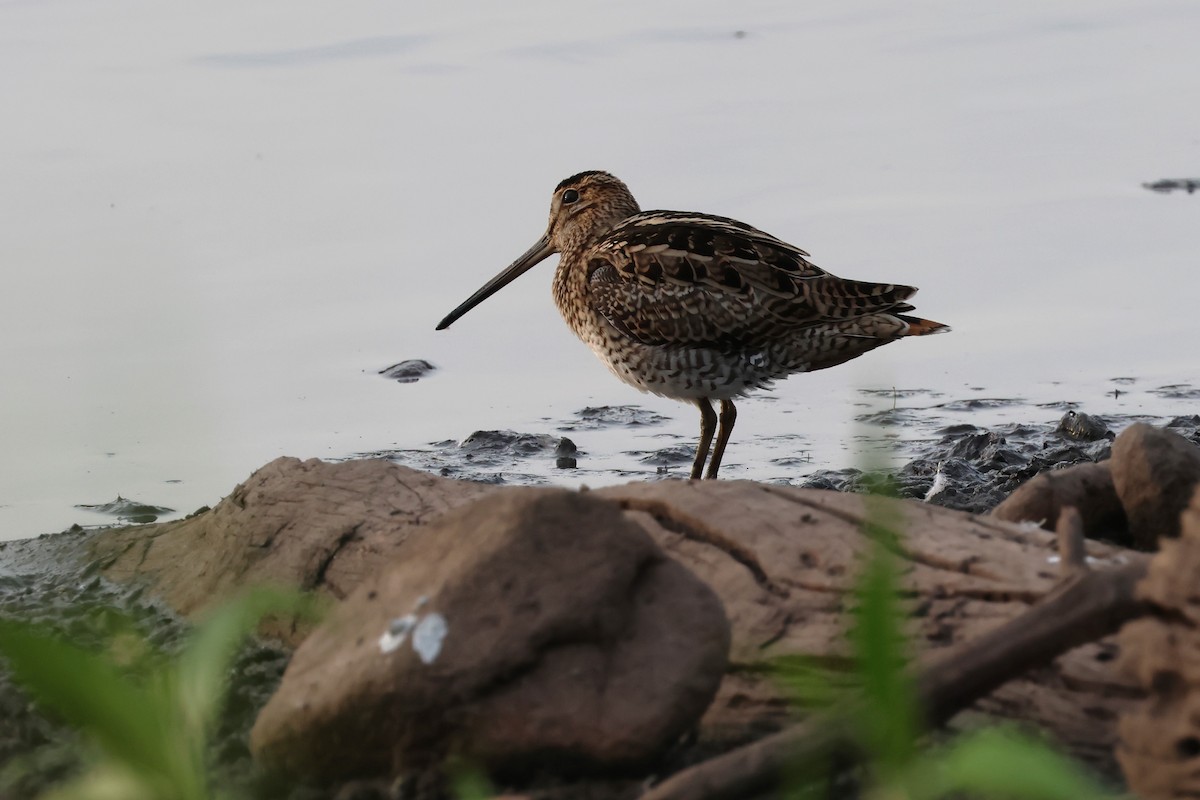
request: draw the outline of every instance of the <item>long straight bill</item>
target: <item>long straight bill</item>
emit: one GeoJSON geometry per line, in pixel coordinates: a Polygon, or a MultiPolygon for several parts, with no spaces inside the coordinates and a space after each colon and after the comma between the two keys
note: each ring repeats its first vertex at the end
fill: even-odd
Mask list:
{"type": "Polygon", "coordinates": [[[508,267],[498,274],[451,312],[437,325],[436,330],[445,329],[466,313],[537,264],[555,252],[547,236],[543,236],[527,251],[508,267]]]}

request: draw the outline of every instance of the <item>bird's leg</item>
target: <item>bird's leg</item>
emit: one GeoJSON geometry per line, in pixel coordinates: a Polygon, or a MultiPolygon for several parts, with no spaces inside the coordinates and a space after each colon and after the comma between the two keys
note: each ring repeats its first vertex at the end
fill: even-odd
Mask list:
{"type": "Polygon", "coordinates": [[[701,426],[700,439],[691,474],[692,480],[701,478],[702,473],[717,425],[717,416],[708,398],[698,398],[695,402],[701,413],[701,426]]]}
{"type": "Polygon", "coordinates": [[[737,412],[732,400],[724,399],[720,405],[721,409],[719,418],[720,426],[719,432],[706,475],[707,480],[716,478],[723,456],[727,444],[736,420],[737,412]]]}

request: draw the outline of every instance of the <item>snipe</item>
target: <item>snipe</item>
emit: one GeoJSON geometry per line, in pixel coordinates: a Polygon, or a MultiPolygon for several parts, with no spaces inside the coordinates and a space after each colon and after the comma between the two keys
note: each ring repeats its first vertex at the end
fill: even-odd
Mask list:
{"type": "Polygon", "coordinates": [[[841,279],[813,265],[805,251],[743,223],[723,217],[691,212],[642,211],[624,183],[607,172],[585,171],[564,180],[554,189],[547,232],[524,254],[438,323],[437,330],[444,328],[551,254],[561,254],[553,283],[554,301],[567,323],[617,377],[640,390],[694,403],[701,412],[701,437],[691,474],[716,477],[737,415],[733,399],[791,374],[833,367],[899,338],[947,330],[946,325],[904,314],[914,308],[906,302],[916,291],[914,287],[841,279]],[[710,401],[720,400],[719,419],[710,401]]]}

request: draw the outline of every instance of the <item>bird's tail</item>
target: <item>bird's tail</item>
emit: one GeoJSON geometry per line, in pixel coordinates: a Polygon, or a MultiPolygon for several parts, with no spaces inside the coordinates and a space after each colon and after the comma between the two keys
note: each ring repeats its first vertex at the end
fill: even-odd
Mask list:
{"type": "Polygon", "coordinates": [[[905,336],[915,336],[946,332],[951,330],[950,326],[934,321],[916,317],[900,314],[894,315],[908,325],[907,330],[900,335],[905,336]]]}

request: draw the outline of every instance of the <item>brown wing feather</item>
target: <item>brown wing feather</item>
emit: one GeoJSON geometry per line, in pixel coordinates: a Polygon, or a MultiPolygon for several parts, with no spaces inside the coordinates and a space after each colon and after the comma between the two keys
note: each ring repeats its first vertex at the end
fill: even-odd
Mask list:
{"type": "Polygon", "coordinates": [[[732,346],[784,335],[795,329],[884,312],[911,310],[903,301],[917,291],[911,287],[839,279],[811,263],[806,252],[754,228],[726,218],[680,212],[643,212],[622,223],[588,252],[589,303],[621,331],[647,344],[714,344],[732,346]]]}

